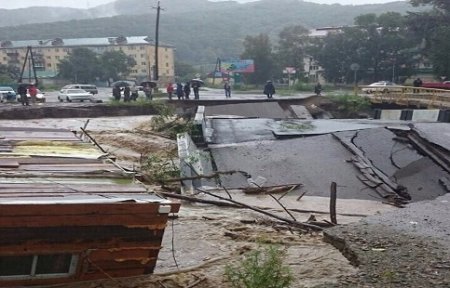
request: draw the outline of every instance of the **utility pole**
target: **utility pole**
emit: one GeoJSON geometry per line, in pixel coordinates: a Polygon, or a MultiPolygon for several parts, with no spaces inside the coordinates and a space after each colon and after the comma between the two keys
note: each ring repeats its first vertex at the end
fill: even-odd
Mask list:
{"type": "Polygon", "coordinates": [[[28,45],[25,58],[21,71],[18,83],[22,83],[25,70],[28,61],[28,68],[29,72],[28,79],[31,84],[31,72],[33,72],[34,76],[35,85],[37,86],[38,84],[38,80],[35,67],[34,57],[32,49],[32,47],[28,45]]]}
{"type": "Polygon", "coordinates": [[[158,6],[152,8],[157,10],[156,26],[155,37],[155,55],[154,74],[154,80],[157,81],[159,80],[159,61],[158,57],[159,43],[159,27],[160,15],[160,11],[163,10],[165,10],[160,7],[160,1],[158,1],[158,6]]]}

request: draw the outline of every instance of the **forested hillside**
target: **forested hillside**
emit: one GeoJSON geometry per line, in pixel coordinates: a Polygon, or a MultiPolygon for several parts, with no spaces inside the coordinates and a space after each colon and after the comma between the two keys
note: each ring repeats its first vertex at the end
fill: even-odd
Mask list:
{"type": "MultiPolygon", "coordinates": [[[[356,16],[367,13],[382,13],[388,11],[394,11],[402,13],[414,9],[406,2],[395,2],[386,4],[353,6],[333,5],[323,5],[295,0],[281,0],[273,1],[265,0],[244,4],[239,4],[235,2],[209,2],[205,0],[166,0],[163,5],[166,10],[162,12],[160,32],[162,41],[174,45],[177,49],[177,59],[192,63],[213,63],[217,57],[225,58],[238,57],[242,50],[242,42],[246,35],[254,35],[260,33],[266,33],[275,37],[281,29],[290,25],[302,25],[308,28],[344,25],[351,25],[356,16]]],[[[95,19],[75,20],[44,24],[25,25],[0,28],[0,40],[46,39],[58,37],[67,38],[116,36],[121,35],[148,35],[153,37],[155,28],[155,12],[151,7],[151,1],[133,0],[120,0],[113,4],[104,5],[88,10],[82,10],[86,19],[90,15],[104,15],[123,14],[118,16],[95,19]]]]}

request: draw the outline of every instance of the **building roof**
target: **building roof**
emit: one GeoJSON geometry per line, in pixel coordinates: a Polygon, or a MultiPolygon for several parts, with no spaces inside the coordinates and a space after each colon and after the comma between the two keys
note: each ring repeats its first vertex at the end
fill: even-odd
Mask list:
{"type": "Polygon", "coordinates": [[[28,128],[0,127],[0,205],[26,204],[33,205],[38,203],[43,204],[61,204],[124,203],[128,202],[137,203],[151,203],[170,204],[172,203],[155,195],[149,194],[146,187],[139,182],[134,180],[134,173],[125,170],[109,159],[107,155],[95,147],[90,143],[82,141],[70,131],[62,129],[28,128]]]}
{"type": "MultiPolygon", "coordinates": [[[[154,40],[147,36],[132,36],[126,37],[120,36],[118,37],[111,37],[89,38],[73,38],[67,39],[61,38],[34,40],[6,41],[1,41],[1,48],[22,48],[30,46],[35,47],[67,47],[90,46],[108,46],[131,45],[146,45],[150,44],[154,45],[154,40]]],[[[160,46],[165,47],[174,47],[163,43],[159,43],[160,46]]]]}

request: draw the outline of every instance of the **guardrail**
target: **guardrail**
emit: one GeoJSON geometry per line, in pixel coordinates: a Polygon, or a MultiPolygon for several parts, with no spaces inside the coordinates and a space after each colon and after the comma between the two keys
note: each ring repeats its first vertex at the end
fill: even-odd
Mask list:
{"type": "Polygon", "coordinates": [[[371,103],[386,103],[410,106],[425,107],[430,109],[435,108],[441,109],[444,108],[450,108],[450,90],[427,88],[406,86],[384,87],[362,86],[358,86],[358,93],[370,99],[371,103]]]}

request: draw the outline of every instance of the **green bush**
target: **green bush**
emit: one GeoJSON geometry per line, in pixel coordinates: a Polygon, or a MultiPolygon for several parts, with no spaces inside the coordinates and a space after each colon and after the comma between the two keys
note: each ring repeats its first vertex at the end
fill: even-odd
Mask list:
{"type": "Polygon", "coordinates": [[[180,171],[174,160],[176,157],[176,153],[173,151],[167,151],[164,155],[160,155],[152,154],[148,155],[145,161],[142,165],[141,169],[151,182],[158,183],[164,183],[166,180],[179,177],[180,175],[180,171]]]}
{"type": "Polygon", "coordinates": [[[260,249],[249,253],[240,263],[234,266],[228,264],[225,269],[225,275],[233,288],[288,288],[294,279],[288,266],[284,266],[282,261],[285,254],[285,252],[273,246],[269,246],[263,250],[260,249]]]}
{"type": "Polygon", "coordinates": [[[328,97],[337,104],[337,109],[341,112],[347,116],[356,116],[360,112],[366,111],[370,108],[371,104],[369,100],[365,97],[360,96],[351,94],[344,94],[335,96],[328,97]]]}
{"type": "Polygon", "coordinates": [[[314,92],[314,88],[315,84],[310,83],[306,83],[298,81],[294,86],[294,90],[304,92],[314,92]]]}

